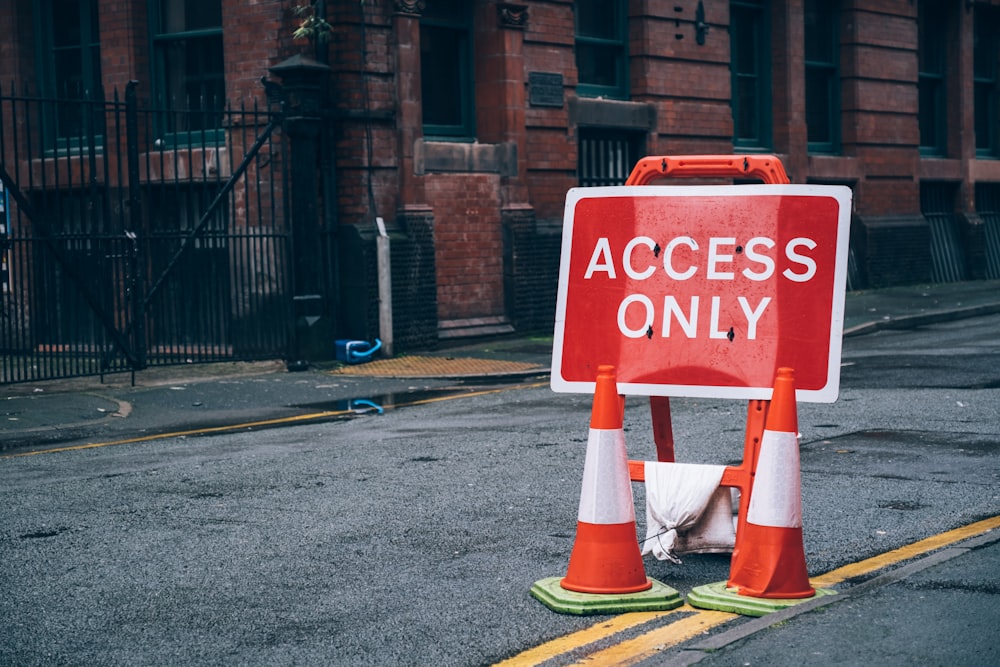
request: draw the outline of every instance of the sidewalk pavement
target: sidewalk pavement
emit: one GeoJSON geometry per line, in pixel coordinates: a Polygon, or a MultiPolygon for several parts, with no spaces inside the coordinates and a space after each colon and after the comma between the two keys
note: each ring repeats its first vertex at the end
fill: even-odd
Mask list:
{"type": "MultiPolygon", "coordinates": [[[[290,416],[310,410],[352,410],[352,399],[423,390],[459,383],[506,382],[548,375],[551,359],[551,336],[512,336],[459,342],[433,351],[402,355],[355,365],[317,364],[304,372],[288,373],[284,361],[238,362],[151,368],[135,374],[134,383],[130,373],[91,377],[5,385],[0,419],[0,451],[95,437],[104,438],[124,437],[126,433],[150,434],[202,429],[290,416]],[[207,399],[194,398],[181,409],[168,409],[170,393],[197,387],[207,399]]],[[[851,292],[846,295],[844,337],[863,335],[886,329],[903,329],[958,319],[1000,313],[1000,280],[917,285],[851,292]]]]}

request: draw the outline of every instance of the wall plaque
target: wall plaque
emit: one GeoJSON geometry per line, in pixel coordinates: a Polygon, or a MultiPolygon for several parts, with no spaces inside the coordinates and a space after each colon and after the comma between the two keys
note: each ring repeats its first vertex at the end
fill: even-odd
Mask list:
{"type": "Polygon", "coordinates": [[[529,72],[529,102],[531,106],[538,106],[562,108],[564,103],[563,76],[558,73],[536,72],[529,72]]]}

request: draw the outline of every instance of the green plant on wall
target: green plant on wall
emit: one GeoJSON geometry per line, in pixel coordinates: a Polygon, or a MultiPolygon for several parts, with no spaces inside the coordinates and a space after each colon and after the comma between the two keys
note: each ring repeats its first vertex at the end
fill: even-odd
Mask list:
{"type": "Polygon", "coordinates": [[[315,44],[323,44],[329,41],[332,34],[332,26],[325,20],[325,0],[312,0],[307,4],[293,6],[293,13],[299,21],[299,25],[292,35],[294,39],[306,39],[315,44]]]}
{"type": "MultiPolygon", "coordinates": [[[[332,26],[325,20],[326,12],[325,8],[326,0],[310,0],[309,4],[296,4],[293,8],[293,14],[299,21],[298,27],[293,33],[293,39],[306,39],[315,44],[325,44],[332,38],[332,26]]],[[[364,10],[365,0],[359,0],[360,8],[364,10]]]]}

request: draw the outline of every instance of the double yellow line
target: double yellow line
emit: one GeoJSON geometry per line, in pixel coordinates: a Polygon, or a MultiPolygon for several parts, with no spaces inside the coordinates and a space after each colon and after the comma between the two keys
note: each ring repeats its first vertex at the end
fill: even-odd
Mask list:
{"type": "MultiPolygon", "coordinates": [[[[540,645],[499,663],[494,667],[531,667],[573,651],[586,650],[587,646],[611,639],[616,635],[653,623],[655,628],[607,647],[588,653],[573,665],[625,666],[635,664],[737,618],[735,613],[696,609],[686,604],[672,611],[626,613],[540,645]]],[[[988,532],[1000,527],[1000,515],[927,538],[871,558],[844,566],[810,579],[812,585],[817,588],[829,588],[849,579],[869,574],[988,532]]]]}

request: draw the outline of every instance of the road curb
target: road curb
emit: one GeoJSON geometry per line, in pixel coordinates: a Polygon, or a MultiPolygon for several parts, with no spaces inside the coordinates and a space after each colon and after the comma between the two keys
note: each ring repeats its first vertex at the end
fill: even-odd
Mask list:
{"type": "Polygon", "coordinates": [[[844,338],[873,333],[882,330],[894,330],[909,329],[949,321],[953,321],[989,315],[1000,313],[1000,302],[962,308],[949,309],[896,317],[887,317],[882,320],[876,320],[856,325],[845,329],[843,333],[844,338]]]}

